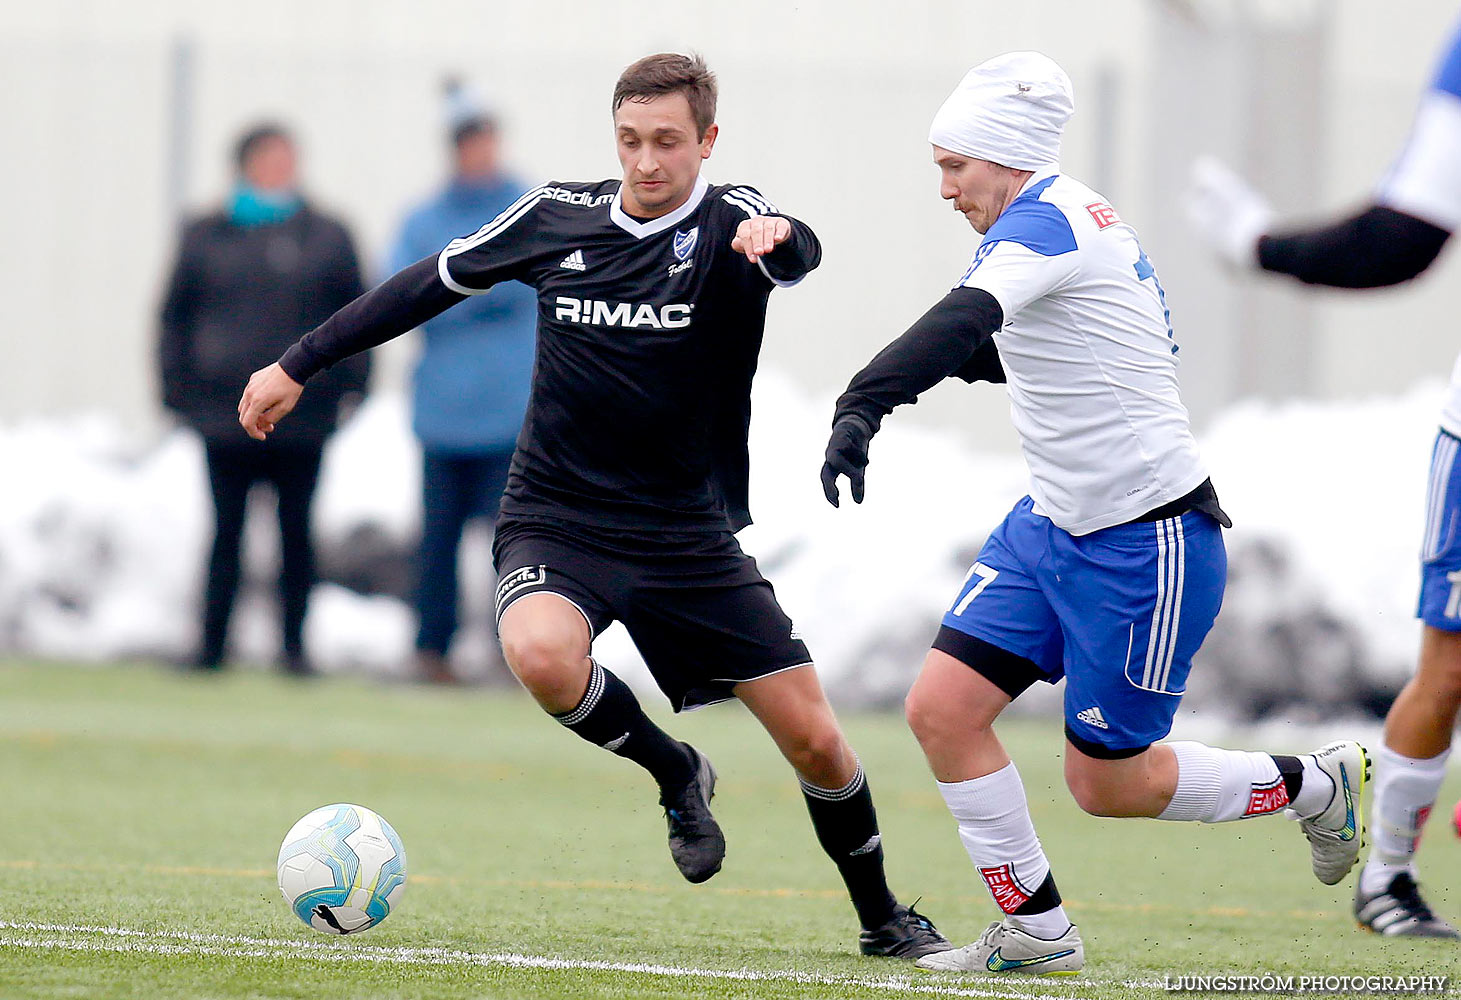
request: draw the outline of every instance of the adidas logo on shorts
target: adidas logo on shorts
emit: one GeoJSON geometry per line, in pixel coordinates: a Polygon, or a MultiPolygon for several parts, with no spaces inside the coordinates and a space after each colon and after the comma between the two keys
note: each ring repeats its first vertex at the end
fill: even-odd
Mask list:
{"type": "Polygon", "coordinates": [[[1110,729],[1098,707],[1093,706],[1078,713],[1076,717],[1078,720],[1094,727],[1105,730],[1110,729]]]}

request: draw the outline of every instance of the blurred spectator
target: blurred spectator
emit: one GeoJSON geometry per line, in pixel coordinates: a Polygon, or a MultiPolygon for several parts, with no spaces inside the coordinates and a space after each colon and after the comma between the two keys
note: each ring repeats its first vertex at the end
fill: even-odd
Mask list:
{"type": "MultiPolygon", "coordinates": [[[[508,281],[436,317],[423,326],[424,341],[414,380],[413,428],[423,447],[423,522],[418,564],[417,608],[419,617],[416,669],[421,680],[450,683],[454,678],[446,655],[458,626],[458,548],[467,521],[479,517],[495,520],[529,395],[535,345],[536,299],[532,288],[508,281]]],[[[528,188],[501,168],[498,121],[470,89],[451,79],[446,84],[447,121],[452,151],[452,175],[439,192],[409,213],[388,258],[391,273],[441,251],[451,239],[474,232],[508,208],[528,188]]]]}
{"type": "Polygon", "coordinates": [[[267,365],[293,341],[364,291],[357,256],[349,233],[340,222],[315,210],[300,194],[297,181],[297,150],[291,135],[277,124],[265,123],[245,131],[235,147],[236,181],[224,207],[186,224],[162,306],[159,354],[163,402],[203,437],[216,519],[206,584],[197,667],[217,669],[223,662],[228,625],[239,584],[241,538],[248,494],[254,482],[271,482],[277,494],[282,557],[280,584],[284,669],[297,675],[312,672],[303,648],[303,622],[315,571],[309,518],[324,444],[337,425],[343,402],[354,403],[365,388],[370,364],[364,354],[326,371],[288,424],[264,443],[249,440],[239,429],[235,403],[251,372],[267,365]]]}

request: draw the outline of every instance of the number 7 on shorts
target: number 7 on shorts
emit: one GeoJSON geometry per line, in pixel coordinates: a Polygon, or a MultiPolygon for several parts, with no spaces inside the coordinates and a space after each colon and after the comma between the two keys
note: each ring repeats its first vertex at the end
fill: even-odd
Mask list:
{"type": "Polygon", "coordinates": [[[999,571],[976,561],[971,567],[963,582],[966,585],[971,577],[977,574],[982,579],[966,593],[955,605],[951,612],[956,616],[962,615],[975,598],[999,575],[999,571]]]}

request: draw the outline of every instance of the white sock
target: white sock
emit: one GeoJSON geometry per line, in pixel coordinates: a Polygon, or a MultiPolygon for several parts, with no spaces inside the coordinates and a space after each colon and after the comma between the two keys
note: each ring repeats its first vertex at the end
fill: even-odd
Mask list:
{"type": "Polygon", "coordinates": [[[1176,756],[1178,767],[1177,788],[1168,806],[1157,818],[1176,821],[1223,822],[1278,812],[1289,805],[1285,783],[1272,756],[1266,753],[1220,749],[1189,741],[1166,742],[1176,756]]]}
{"type": "Polygon", "coordinates": [[[1423,827],[1445,778],[1449,749],[1436,757],[1428,759],[1409,758],[1383,745],[1376,751],[1372,817],[1373,847],[1361,875],[1360,890],[1370,895],[1384,890],[1396,874],[1402,871],[1414,872],[1413,861],[1423,827]]]}
{"type": "Polygon", "coordinates": [[[1062,905],[1036,914],[1013,915],[1042,885],[1051,870],[1033,826],[1023,785],[1013,762],[993,773],[967,781],[937,784],[959,828],[959,835],[972,862],[983,877],[995,901],[1015,926],[1033,936],[1051,941],[1064,935],[1071,925],[1062,905]]]}
{"type": "Polygon", "coordinates": [[[1333,779],[1318,766],[1317,759],[1313,754],[1296,755],[1303,768],[1302,779],[1298,795],[1294,798],[1290,805],[1294,812],[1303,819],[1312,818],[1327,809],[1333,800],[1337,790],[1333,779]]]}

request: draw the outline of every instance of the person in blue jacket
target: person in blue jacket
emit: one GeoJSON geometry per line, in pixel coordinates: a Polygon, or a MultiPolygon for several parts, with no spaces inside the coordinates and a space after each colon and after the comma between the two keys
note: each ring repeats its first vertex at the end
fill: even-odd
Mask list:
{"type": "MultiPolygon", "coordinates": [[[[446,683],[455,679],[446,656],[458,624],[458,548],[466,523],[477,516],[495,520],[529,395],[534,349],[536,301],[532,288],[510,281],[423,324],[422,350],[413,377],[413,429],[423,447],[423,520],[418,562],[416,668],[420,679],[446,683]]],[[[500,131],[495,117],[469,89],[450,79],[447,84],[447,115],[454,171],[442,189],[408,213],[386,261],[392,273],[429,255],[434,256],[452,239],[473,232],[504,210],[527,190],[527,186],[500,168],[500,131]]]]}

